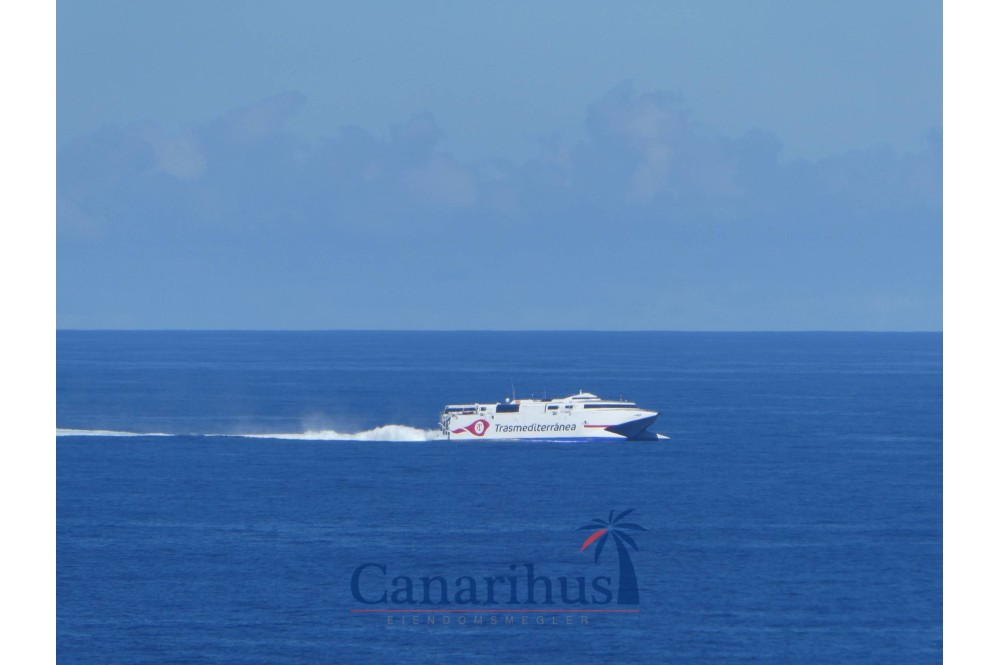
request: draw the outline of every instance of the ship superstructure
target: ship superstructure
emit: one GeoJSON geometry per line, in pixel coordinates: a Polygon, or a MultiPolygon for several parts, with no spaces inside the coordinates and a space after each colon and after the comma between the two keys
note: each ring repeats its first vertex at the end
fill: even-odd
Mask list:
{"type": "Polygon", "coordinates": [[[503,402],[459,404],[447,405],[441,415],[441,429],[448,439],[456,440],[636,440],[647,441],[669,438],[648,431],[660,414],[640,407],[635,402],[602,399],[591,393],[581,391],[576,395],[553,399],[508,399],[503,402]]]}

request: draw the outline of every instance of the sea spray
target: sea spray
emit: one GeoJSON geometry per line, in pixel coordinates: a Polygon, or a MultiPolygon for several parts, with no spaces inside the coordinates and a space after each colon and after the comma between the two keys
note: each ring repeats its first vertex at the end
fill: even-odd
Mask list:
{"type": "Polygon", "coordinates": [[[251,438],[262,438],[306,440],[355,441],[426,441],[442,439],[443,435],[438,429],[425,430],[403,425],[385,425],[357,433],[344,433],[329,429],[321,430],[311,430],[300,433],[244,434],[236,436],[243,436],[251,438]]]}
{"type": "Polygon", "coordinates": [[[430,441],[444,438],[441,432],[435,429],[426,430],[403,425],[385,425],[368,430],[355,433],[345,433],[330,429],[316,430],[308,430],[303,432],[281,433],[242,433],[232,434],[210,433],[194,433],[176,434],[156,432],[147,433],[122,431],[57,428],[56,437],[69,436],[134,437],[157,436],[215,436],[245,438],[259,438],[289,440],[324,441],[378,441],[385,442],[408,441],[430,441]]]}

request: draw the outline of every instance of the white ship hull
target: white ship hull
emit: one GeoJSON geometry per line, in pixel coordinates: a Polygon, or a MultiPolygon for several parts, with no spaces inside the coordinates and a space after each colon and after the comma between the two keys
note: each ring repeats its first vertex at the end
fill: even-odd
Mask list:
{"type": "Polygon", "coordinates": [[[459,441],[510,440],[552,440],[575,441],[610,440],[653,440],[669,438],[649,432],[659,413],[638,407],[635,403],[601,399],[589,393],[551,400],[518,400],[489,404],[459,404],[446,406],[441,418],[441,429],[448,439],[459,441]]]}

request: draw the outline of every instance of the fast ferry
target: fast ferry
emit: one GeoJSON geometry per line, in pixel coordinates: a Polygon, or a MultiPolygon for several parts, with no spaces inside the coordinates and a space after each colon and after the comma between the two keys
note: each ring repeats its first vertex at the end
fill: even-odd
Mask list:
{"type": "Polygon", "coordinates": [[[591,393],[581,391],[577,395],[553,399],[507,399],[504,403],[447,405],[441,415],[441,432],[450,440],[466,441],[485,440],[571,440],[575,441],[610,440],[654,441],[670,438],[649,431],[659,414],[639,407],[633,402],[602,399],[591,393]]]}

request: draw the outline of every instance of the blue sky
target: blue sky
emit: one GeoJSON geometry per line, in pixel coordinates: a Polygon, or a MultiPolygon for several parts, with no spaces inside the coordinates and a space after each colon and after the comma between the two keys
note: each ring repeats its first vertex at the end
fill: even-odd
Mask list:
{"type": "Polygon", "coordinates": [[[803,329],[940,330],[942,325],[942,51],[940,2],[871,2],[427,3],[229,2],[60,2],[57,7],[57,324],[65,328],[184,328],[803,329]]]}

